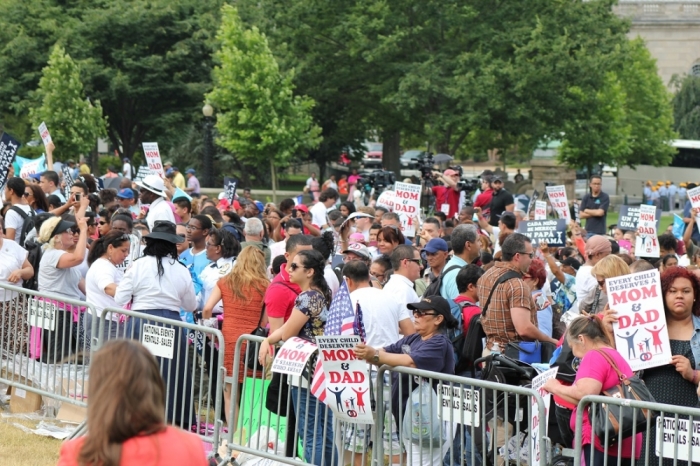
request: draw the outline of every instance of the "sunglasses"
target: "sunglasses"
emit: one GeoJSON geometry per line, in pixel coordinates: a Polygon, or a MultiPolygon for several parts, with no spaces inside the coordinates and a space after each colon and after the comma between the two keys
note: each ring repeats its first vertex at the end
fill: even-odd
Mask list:
{"type": "Polygon", "coordinates": [[[100,225],[104,225],[108,223],[106,221],[102,221],[102,220],[98,222],[100,225]]]}
{"type": "Polygon", "coordinates": [[[408,261],[416,263],[417,265],[421,265],[421,260],[419,259],[405,259],[408,261]]]}
{"type": "Polygon", "coordinates": [[[32,195],[32,193],[30,192],[24,192],[22,196],[24,197],[28,197],[32,195]]]}
{"type": "Polygon", "coordinates": [[[432,312],[425,310],[418,309],[414,309],[413,312],[414,317],[433,316],[437,316],[437,312],[432,312]]]}
{"type": "Polygon", "coordinates": [[[69,231],[73,234],[78,234],[80,231],[78,227],[72,227],[67,231],[69,231]]]}
{"type": "Polygon", "coordinates": [[[304,269],[307,268],[303,266],[296,263],[291,263],[289,266],[292,271],[295,271],[300,268],[304,269]]]}
{"type": "Polygon", "coordinates": [[[525,252],[518,252],[518,254],[525,255],[529,256],[530,259],[534,258],[534,252],[529,252],[531,253],[525,252]]]}

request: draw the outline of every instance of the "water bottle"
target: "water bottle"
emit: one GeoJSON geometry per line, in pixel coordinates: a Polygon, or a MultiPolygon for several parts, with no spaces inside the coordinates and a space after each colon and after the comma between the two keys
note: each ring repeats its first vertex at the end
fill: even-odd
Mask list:
{"type": "Polygon", "coordinates": [[[499,344],[496,342],[494,342],[491,349],[492,354],[500,354],[501,352],[499,344]]]}

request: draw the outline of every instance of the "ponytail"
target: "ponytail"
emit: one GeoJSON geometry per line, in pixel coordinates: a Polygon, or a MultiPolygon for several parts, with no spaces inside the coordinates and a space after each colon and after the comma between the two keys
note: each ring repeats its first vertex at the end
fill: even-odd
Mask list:
{"type": "Polygon", "coordinates": [[[324,270],[326,261],[320,252],[313,250],[303,250],[298,253],[297,256],[302,258],[303,264],[305,268],[314,270],[311,282],[312,287],[317,288],[324,296],[327,302],[327,306],[330,306],[332,299],[332,293],[324,277],[324,270]]]}

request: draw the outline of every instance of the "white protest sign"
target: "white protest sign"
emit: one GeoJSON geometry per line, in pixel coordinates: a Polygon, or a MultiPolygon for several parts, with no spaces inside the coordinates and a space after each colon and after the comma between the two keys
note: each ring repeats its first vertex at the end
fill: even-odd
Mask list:
{"type": "Polygon", "coordinates": [[[141,343],[155,356],[169,359],[173,358],[175,339],[175,335],[176,329],[153,325],[148,324],[144,324],[141,333],[141,343]]]}
{"type": "Polygon", "coordinates": [[[52,139],[45,123],[46,122],[43,122],[39,125],[38,130],[45,147],[49,145],[48,144],[52,142],[52,139]]]}
{"type": "Polygon", "coordinates": [[[392,191],[385,191],[377,198],[376,203],[377,206],[381,206],[387,208],[391,212],[393,212],[395,201],[395,193],[392,191]]]}
{"type": "Polygon", "coordinates": [[[401,220],[401,228],[405,236],[414,236],[416,227],[414,218],[418,216],[420,208],[420,193],[421,185],[398,182],[394,186],[394,212],[398,213],[401,220]]]}
{"type": "Polygon", "coordinates": [[[151,169],[147,166],[140,166],[136,175],[133,180],[134,182],[138,182],[142,181],[144,177],[150,175],[151,173],[151,169]]]}
{"type": "Polygon", "coordinates": [[[543,421],[545,428],[545,435],[548,435],[548,425],[549,413],[551,402],[551,394],[542,388],[546,382],[556,376],[558,368],[552,368],[536,376],[532,382],[532,389],[538,391],[543,400],[545,413],[544,414],[544,419],[539,419],[539,413],[537,401],[535,397],[531,397],[531,408],[532,418],[530,434],[531,456],[530,466],[539,466],[541,463],[539,424],[543,421]]]}
{"type": "Polygon", "coordinates": [[[326,394],[326,403],[332,410],[336,418],[348,422],[368,424],[374,424],[371,408],[368,365],[362,360],[358,360],[353,350],[356,345],[360,343],[360,337],[355,335],[346,335],[344,336],[322,336],[316,337],[320,358],[325,376],[326,394]]]}
{"type": "Polygon", "coordinates": [[[688,198],[690,201],[693,208],[700,208],[700,186],[692,189],[687,190],[687,194],[688,198]]]}
{"type": "Polygon", "coordinates": [[[56,315],[58,308],[56,304],[42,300],[38,300],[34,298],[30,298],[28,308],[28,321],[30,326],[53,331],[55,330],[56,315]]]}
{"type": "Polygon", "coordinates": [[[316,345],[306,340],[297,337],[293,337],[285,342],[285,343],[279,350],[275,356],[272,366],[272,371],[280,373],[298,376],[302,375],[307,362],[310,357],[316,350],[316,345]]]}
{"type": "Polygon", "coordinates": [[[480,393],[479,389],[468,388],[447,384],[439,383],[437,391],[441,408],[438,414],[441,420],[476,427],[480,427],[480,393]]]}
{"type": "Polygon", "coordinates": [[[658,258],[660,254],[660,250],[657,236],[656,223],[656,206],[642,205],[639,208],[639,219],[636,238],[635,251],[636,255],[640,257],[654,257],[658,258]]]}
{"type": "Polygon", "coordinates": [[[668,364],[672,356],[666,323],[663,298],[660,282],[660,275],[658,270],[651,270],[613,278],[606,279],[607,294],[610,308],[617,311],[618,322],[613,324],[613,331],[618,352],[626,359],[634,371],[668,364]]]}
{"type": "Polygon", "coordinates": [[[567,197],[565,187],[563,184],[558,186],[546,186],[548,197],[553,208],[558,214],[559,218],[564,219],[568,222],[570,219],[570,215],[567,197]]]}
{"type": "Polygon", "coordinates": [[[547,205],[545,201],[535,201],[535,205],[534,220],[546,220],[547,214],[547,205]]]}
{"type": "Polygon", "coordinates": [[[32,160],[24,163],[21,167],[20,172],[20,178],[27,179],[31,175],[38,173],[43,173],[46,169],[46,160],[45,155],[43,155],[37,159],[32,160]]]}
{"type": "Polygon", "coordinates": [[[144,142],[142,144],[144,151],[145,158],[148,166],[151,171],[161,176],[164,177],[164,173],[160,155],[157,143],[148,143],[144,142]]]}
{"type": "Polygon", "coordinates": [[[677,444],[677,454],[675,458],[681,461],[697,460],[700,456],[700,422],[693,421],[692,429],[688,419],[679,419],[677,420],[673,417],[664,417],[658,416],[656,422],[656,430],[657,428],[655,451],[657,456],[670,459],[674,458],[674,454],[677,444]],[[691,446],[690,451],[690,458],[689,455],[689,445],[691,446]]]}

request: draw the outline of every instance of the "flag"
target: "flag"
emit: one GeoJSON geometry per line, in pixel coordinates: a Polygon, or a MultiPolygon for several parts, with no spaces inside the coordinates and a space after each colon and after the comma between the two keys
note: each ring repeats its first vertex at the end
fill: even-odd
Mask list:
{"type": "Polygon", "coordinates": [[[353,328],[353,334],[359,336],[362,343],[366,343],[366,333],[364,325],[362,312],[359,301],[356,307],[356,312],[354,317],[353,328]]]}
{"type": "Polygon", "coordinates": [[[683,238],[684,231],[686,226],[682,218],[678,215],[674,213],[674,221],[673,225],[672,232],[675,238],[679,240],[683,238]]]}
{"type": "MultiPolygon", "coordinates": [[[[357,320],[352,308],[352,303],[346,283],[344,279],[332,302],[328,314],[328,316],[324,330],[324,335],[351,335],[356,334],[361,335],[362,341],[366,339],[362,336],[365,332],[361,316],[357,328],[362,330],[362,334],[356,332],[356,322],[357,320]]],[[[325,403],[326,395],[325,374],[322,367],[322,361],[318,359],[312,380],[310,389],[311,393],[321,401],[325,403]]]]}

